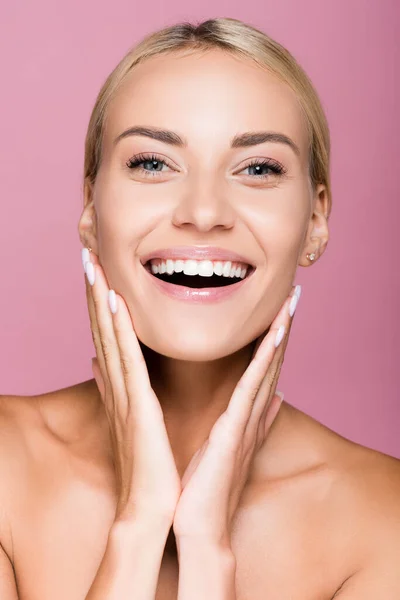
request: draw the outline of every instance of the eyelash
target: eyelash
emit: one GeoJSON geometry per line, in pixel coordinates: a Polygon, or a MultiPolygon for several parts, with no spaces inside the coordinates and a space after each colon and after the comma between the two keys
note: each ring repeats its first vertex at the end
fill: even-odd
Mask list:
{"type": "MultiPolygon", "coordinates": [[[[137,168],[144,162],[154,162],[162,163],[169,167],[168,162],[154,154],[149,155],[145,154],[138,154],[127,161],[126,165],[131,171],[137,168]]],[[[247,164],[242,170],[252,167],[259,166],[259,167],[266,166],[277,176],[281,176],[286,173],[286,169],[276,162],[269,159],[254,159],[251,163],[247,164]]],[[[163,171],[147,171],[141,166],[140,171],[147,176],[153,177],[158,175],[155,174],[163,171]]],[[[265,174],[263,175],[255,175],[255,179],[265,179],[271,176],[265,174]]],[[[253,177],[250,174],[249,177],[253,177]]]]}

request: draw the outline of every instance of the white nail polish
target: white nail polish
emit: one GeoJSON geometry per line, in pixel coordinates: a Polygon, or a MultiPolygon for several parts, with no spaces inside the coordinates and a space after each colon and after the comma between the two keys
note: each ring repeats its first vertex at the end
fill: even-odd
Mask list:
{"type": "Polygon", "coordinates": [[[82,263],[85,270],[86,271],[85,267],[85,263],[88,261],[90,261],[90,254],[88,249],[87,248],[83,248],[81,253],[82,255],[82,263]]]}
{"type": "Polygon", "coordinates": [[[295,312],[299,297],[295,294],[294,294],[291,299],[289,307],[289,314],[291,318],[295,312]]]}
{"type": "Polygon", "coordinates": [[[299,283],[298,285],[296,285],[294,292],[294,294],[296,294],[299,300],[301,293],[302,287],[299,283]]]}
{"type": "Polygon", "coordinates": [[[93,263],[92,263],[89,261],[88,260],[85,264],[86,270],[86,274],[89,282],[92,287],[95,281],[95,273],[93,263]]]}
{"type": "Polygon", "coordinates": [[[108,293],[108,297],[109,305],[111,311],[114,315],[117,311],[117,307],[115,291],[111,289],[110,289],[108,293]]]}
{"type": "Polygon", "coordinates": [[[277,348],[281,342],[284,336],[285,330],[285,326],[283,325],[281,325],[278,330],[277,335],[275,341],[275,348],[277,348]]]}

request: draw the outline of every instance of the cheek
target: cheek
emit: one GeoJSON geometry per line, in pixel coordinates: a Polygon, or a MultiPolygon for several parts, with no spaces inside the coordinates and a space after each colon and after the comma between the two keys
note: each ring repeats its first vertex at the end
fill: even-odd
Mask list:
{"type": "Polygon", "coordinates": [[[154,185],[147,183],[141,183],[130,180],[126,174],[119,172],[115,168],[104,171],[99,180],[96,208],[99,218],[99,226],[105,230],[113,231],[124,238],[126,235],[132,240],[138,237],[143,237],[147,232],[152,231],[160,220],[166,219],[170,216],[171,204],[167,202],[168,194],[162,185],[154,185]]]}
{"type": "Polygon", "coordinates": [[[139,186],[135,190],[130,182],[123,181],[117,178],[101,181],[95,199],[95,207],[97,215],[97,219],[99,243],[106,245],[127,247],[135,244],[135,240],[140,240],[150,227],[147,208],[148,204],[141,198],[139,186]]]}
{"type": "Polygon", "coordinates": [[[291,210],[283,210],[270,211],[267,215],[265,211],[259,214],[253,225],[253,233],[262,249],[268,263],[275,265],[279,268],[279,265],[291,263],[296,260],[306,232],[307,222],[305,211],[293,206],[291,210]]]}

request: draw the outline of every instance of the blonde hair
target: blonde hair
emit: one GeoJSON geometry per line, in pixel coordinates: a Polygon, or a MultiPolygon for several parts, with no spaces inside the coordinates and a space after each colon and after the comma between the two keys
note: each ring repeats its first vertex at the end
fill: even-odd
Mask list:
{"type": "Polygon", "coordinates": [[[196,24],[185,22],[172,25],[148,35],[128,52],[106,79],[98,95],[91,114],[85,141],[84,180],[94,184],[100,165],[107,108],[116,91],[134,67],[148,58],[161,54],[205,51],[218,48],[226,52],[251,59],[263,68],[267,69],[291,87],[295,94],[305,117],[309,136],[309,177],[314,192],[319,183],[326,186],[328,199],[328,218],[331,210],[330,155],[330,136],[328,123],[319,97],[310,79],[288,50],[260,30],[233,18],[215,18],[196,24]]]}

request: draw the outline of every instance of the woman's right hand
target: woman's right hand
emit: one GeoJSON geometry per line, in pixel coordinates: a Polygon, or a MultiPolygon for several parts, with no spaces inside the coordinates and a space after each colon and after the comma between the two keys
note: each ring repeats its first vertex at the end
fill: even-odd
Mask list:
{"type": "Polygon", "coordinates": [[[167,526],[172,524],[175,510],[182,488],[165,425],[162,408],[151,386],[147,368],[126,303],[120,295],[115,294],[117,309],[115,315],[111,312],[108,299],[109,289],[105,275],[96,255],[90,251],[90,261],[86,265],[85,283],[92,334],[97,356],[93,361],[93,373],[103,401],[109,424],[118,489],[118,498],[115,521],[144,520],[152,525],[158,522],[167,526]],[[89,284],[88,277],[94,273],[94,285],[89,284]]]}

